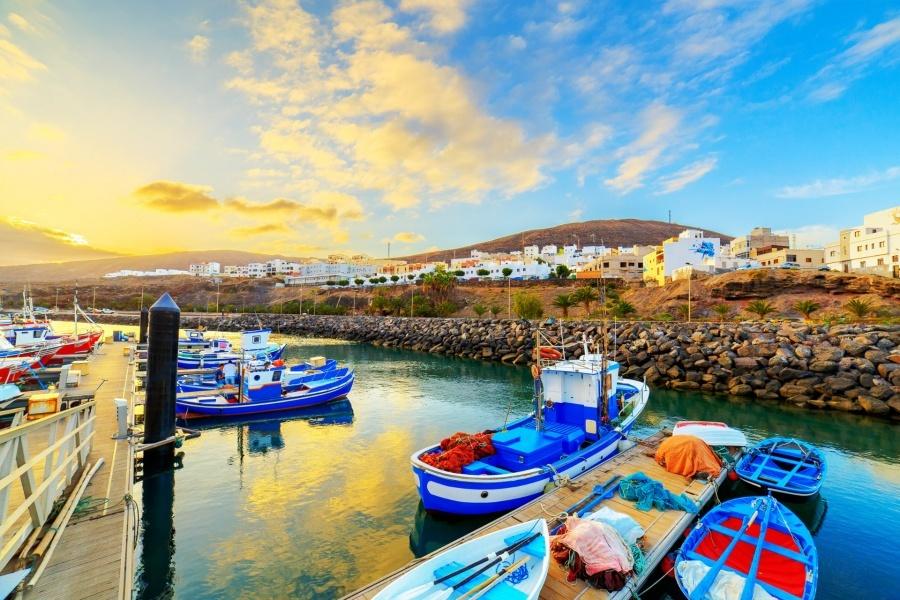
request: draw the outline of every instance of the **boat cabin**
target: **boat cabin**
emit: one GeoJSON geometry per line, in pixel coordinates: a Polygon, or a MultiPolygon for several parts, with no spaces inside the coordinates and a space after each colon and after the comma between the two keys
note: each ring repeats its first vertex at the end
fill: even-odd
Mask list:
{"type": "Polygon", "coordinates": [[[269,343],[269,337],[271,333],[271,329],[259,329],[255,330],[241,331],[241,351],[255,351],[268,349],[269,343]]]}
{"type": "Polygon", "coordinates": [[[17,327],[11,332],[14,336],[12,341],[15,346],[29,346],[41,343],[47,340],[47,336],[50,330],[45,327],[39,326],[30,326],[28,327],[17,327]]]}

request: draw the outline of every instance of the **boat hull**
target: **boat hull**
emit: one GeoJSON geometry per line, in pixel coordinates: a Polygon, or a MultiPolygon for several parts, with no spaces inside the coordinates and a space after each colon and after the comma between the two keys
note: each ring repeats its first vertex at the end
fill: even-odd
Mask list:
{"type": "Polygon", "coordinates": [[[251,415],[305,408],[322,404],[345,397],[351,391],[354,379],[352,374],[338,382],[333,386],[325,387],[304,393],[293,393],[274,400],[226,403],[206,403],[196,399],[189,400],[183,399],[176,399],[176,415],[182,419],[218,417],[227,417],[251,415]]]}
{"type": "Polygon", "coordinates": [[[826,464],[824,454],[813,446],[802,441],[783,438],[770,438],[756,445],[739,460],[735,467],[735,472],[741,480],[753,486],[787,496],[808,497],[815,495],[820,491],[826,472],[826,464]]]}

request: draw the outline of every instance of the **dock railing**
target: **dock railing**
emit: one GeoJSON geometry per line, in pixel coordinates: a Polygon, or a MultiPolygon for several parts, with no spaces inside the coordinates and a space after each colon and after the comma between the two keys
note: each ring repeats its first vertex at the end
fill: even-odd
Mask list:
{"type": "Polygon", "coordinates": [[[76,476],[84,467],[91,449],[95,423],[95,400],[34,421],[21,423],[21,415],[16,415],[10,428],[0,431],[0,545],[0,571],[4,570],[26,540],[45,525],[53,510],[54,505],[76,476]]]}

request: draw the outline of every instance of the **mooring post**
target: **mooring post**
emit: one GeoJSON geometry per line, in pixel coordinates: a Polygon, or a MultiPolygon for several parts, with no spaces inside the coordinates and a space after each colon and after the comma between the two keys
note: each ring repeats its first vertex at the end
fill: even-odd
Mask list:
{"type": "MultiPolygon", "coordinates": [[[[149,332],[144,430],[144,443],[149,444],[168,439],[175,435],[175,407],[178,345],[178,335],[180,323],[180,309],[168,293],[164,293],[149,310],[149,332]]],[[[171,443],[144,451],[144,476],[151,476],[156,472],[172,468],[175,444],[171,443]]]]}
{"type": "Polygon", "coordinates": [[[141,514],[142,520],[142,539],[141,566],[137,583],[138,599],[157,599],[174,597],[174,497],[175,472],[171,469],[145,476],[142,482],[143,509],[141,514]]]}
{"type": "Polygon", "coordinates": [[[143,307],[140,312],[139,336],[138,343],[141,344],[146,344],[148,336],[149,313],[149,309],[147,307],[143,307]]]}

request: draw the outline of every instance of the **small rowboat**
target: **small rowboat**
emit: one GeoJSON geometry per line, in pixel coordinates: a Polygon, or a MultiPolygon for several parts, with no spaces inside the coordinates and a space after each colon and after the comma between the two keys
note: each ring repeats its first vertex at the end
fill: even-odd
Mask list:
{"type": "Polygon", "coordinates": [[[537,519],[487,534],[439,553],[396,579],[374,596],[375,600],[425,600],[466,599],[498,600],[510,598],[533,600],[538,598],[549,570],[549,532],[545,519],[537,519]]]}
{"type": "Polygon", "coordinates": [[[810,533],[797,516],[770,495],[765,497],[746,497],[729,500],[714,508],[701,519],[687,537],[676,559],[676,577],[679,587],[690,600],[705,600],[713,598],[725,598],[729,600],[811,600],[815,596],[818,574],[817,552],[810,533]]]}
{"type": "Polygon", "coordinates": [[[721,422],[699,421],[680,421],[673,426],[673,435],[688,435],[699,438],[711,446],[745,447],[748,443],[744,433],[721,422]]]}
{"type": "Polygon", "coordinates": [[[811,496],[818,492],[823,482],[826,471],[826,461],[823,453],[815,447],[801,440],[785,438],[769,438],[752,447],[735,466],[735,471],[740,478],[749,484],[773,491],[796,496],[811,496]]]}

